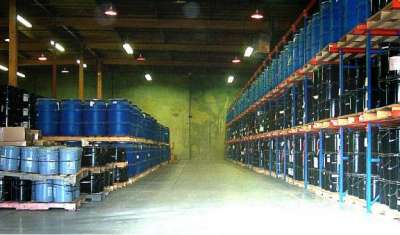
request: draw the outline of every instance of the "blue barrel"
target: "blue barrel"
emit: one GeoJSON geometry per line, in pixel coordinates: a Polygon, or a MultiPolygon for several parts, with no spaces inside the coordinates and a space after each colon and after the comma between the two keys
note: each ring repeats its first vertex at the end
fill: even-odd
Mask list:
{"type": "Polygon", "coordinates": [[[343,33],[346,34],[350,32],[358,23],[357,14],[357,2],[360,1],[364,1],[362,0],[343,0],[342,10],[343,9],[344,10],[343,21],[343,33]]]}
{"type": "Polygon", "coordinates": [[[103,136],[107,135],[107,106],[106,102],[102,100],[92,99],[93,100],[88,100],[84,103],[83,107],[83,134],[86,136],[103,136]]]}
{"type": "Polygon", "coordinates": [[[21,149],[21,172],[34,173],[39,173],[39,151],[38,153],[39,148],[37,147],[24,147],[22,148],[21,149]]]}
{"type": "Polygon", "coordinates": [[[312,57],[311,49],[312,35],[312,23],[311,18],[309,21],[308,19],[305,29],[305,59],[307,63],[312,57]]]}
{"type": "Polygon", "coordinates": [[[36,125],[39,130],[41,130],[42,135],[45,136],[51,136],[58,135],[59,133],[59,104],[57,100],[53,99],[46,99],[42,98],[37,100],[36,105],[36,125]]]}
{"type": "Polygon", "coordinates": [[[40,148],[39,149],[39,173],[43,175],[53,175],[58,174],[59,164],[59,152],[57,147],[42,147],[40,148]]]}
{"type": "Polygon", "coordinates": [[[343,35],[343,9],[342,4],[343,6],[343,0],[331,0],[331,29],[330,27],[332,41],[335,42],[339,40],[343,35]]]}
{"type": "Polygon", "coordinates": [[[311,56],[314,57],[320,50],[320,17],[319,13],[314,13],[312,17],[311,24],[312,24],[311,29],[311,56]]]}
{"type": "Polygon", "coordinates": [[[320,4],[320,47],[321,49],[328,45],[332,41],[331,36],[332,36],[331,31],[331,19],[332,21],[331,13],[332,15],[331,1],[325,1],[320,4]]]}
{"type": "Polygon", "coordinates": [[[357,0],[357,24],[362,23],[366,23],[367,19],[369,18],[371,11],[370,7],[369,0],[357,0]]]}
{"type": "Polygon", "coordinates": [[[53,200],[53,180],[47,180],[45,181],[35,181],[34,184],[32,191],[33,192],[35,201],[40,202],[52,202],[53,200]]]}
{"type": "Polygon", "coordinates": [[[79,172],[81,166],[82,148],[78,147],[63,147],[59,149],[59,173],[63,175],[66,175],[75,174],[79,172]]]}
{"type": "Polygon", "coordinates": [[[0,170],[7,171],[18,171],[20,167],[20,148],[15,146],[5,146],[0,148],[0,170]]]}
{"type": "Polygon", "coordinates": [[[108,135],[113,136],[128,136],[130,135],[132,130],[131,120],[131,114],[130,105],[128,101],[124,99],[113,99],[109,101],[108,106],[107,112],[108,120],[108,135]]]}
{"type": "Polygon", "coordinates": [[[75,187],[74,189],[73,185],[67,183],[63,180],[53,180],[53,194],[54,202],[58,202],[62,203],[67,202],[72,202],[74,199],[75,191],[75,187]]]}
{"type": "Polygon", "coordinates": [[[139,157],[137,151],[137,144],[133,143],[121,142],[114,145],[118,148],[124,148],[126,152],[126,160],[128,163],[128,177],[132,177],[138,174],[138,161],[139,157]]]}
{"type": "Polygon", "coordinates": [[[304,53],[305,53],[304,49],[305,45],[305,33],[304,28],[300,28],[299,32],[298,43],[298,58],[299,56],[298,63],[298,68],[300,68],[304,66],[305,62],[304,53]]]}
{"type": "Polygon", "coordinates": [[[300,66],[299,55],[299,44],[300,36],[299,34],[295,34],[293,41],[292,59],[293,61],[293,70],[297,70],[300,66]]]}
{"type": "Polygon", "coordinates": [[[66,99],[61,102],[60,111],[60,121],[59,126],[60,134],[66,136],[80,136],[82,133],[81,129],[82,117],[82,105],[80,100],[76,99],[66,99]]]}

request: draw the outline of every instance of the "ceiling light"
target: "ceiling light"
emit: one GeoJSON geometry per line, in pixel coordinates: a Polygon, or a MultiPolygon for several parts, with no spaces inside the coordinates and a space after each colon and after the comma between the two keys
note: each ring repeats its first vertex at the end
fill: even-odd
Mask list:
{"type": "Polygon", "coordinates": [[[61,71],[61,73],[67,74],[68,72],[69,74],[69,70],[66,69],[66,68],[65,66],[61,71]]]}
{"type": "Polygon", "coordinates": [[[4,71],[8,71],[8,68],[6,66],[2,65],[0,65],[0,70],[4,71]]]}
{"type": "Polygon", "coordinates": [[[241,62],[241,60],[237,57],[236,57],[232,60],[233,61],[231,62],[236,64],[241,62]]]}
{"type": "Polygon", "coordinates": [[[78,64],[80,64],[81,60],[80,62],[80,59],[77,59],[76,62],[78,64]]]}
{"type": "Polygon", "coordinates": [[[234,79],[234,76],[229,76],[227,80],[227,83],[230,83],[228,84],[233,83],[234,79]]]}
{"type": "Polygon", "coordinates": [[[104,13],[105,15],[110,16],[116,16],[117,14],[118,13],[114,10],[112,5],[110,5],[110,7],[106,9],[106,11],[104,13]]]}
{"type": "Polygon", "coordinates": [[[254,50],[254,48],[250,46],[246,48],[244,55],[244,57],[250,57],[252,54],[254,50]]]}
{"type": "Polygon", "coordinates": [[[87,68],[87,64],[83,64],[83,68],[87,68]]]}
{"type": "Polygon", "coordinates": [[[141,55],[143,54],[139,54],[139,56],[135,59],[138,61],[145,61],[146,59],[141,55]]]}
{"type": "Polygon", "coordinates": [[[65,51],[65,49],[61,44],[57,43],[56,42],[54,46],[58,51],[63,52],[65,51]]]}
{"type": "Polygon", "coordinates": [[[22,16],[18,15],[17,16],[17,20],[26,27],[28,28],[32,28],[32,24],[24,18],[22,16]]]}
{"type": "Polygon", "coordinates": [[[125,43],[124,42],[123,47],[127,54],[131,55],[132,53],[133,55],[133,49],[129,43],[125,43]]]}
{"type": "Polygon", "coordinates": [[[3,40],[6,42],[10,42],[10,40],[11,39],[7,38],[3,40]]]}
{"type": "Polygon", "coordinates": [[[17,72],[16,75],[22,78],[25,78],[26,76],[26,75],[20,72],[17,72]]]}
{"type": "Polygon", "coordinates": [[[145,77],[147,81],[152,81],[152,78],[150,74],[145,74],[145,77]]]}
{"type": "Polygon", "coordinates": [[[256,12],[252,14],[251,17],[253,19],[259,20],[264,18],[264,16],[260,13],[258,9],[255,11],[256,12]]]}
{"type": "Polygon", "coordinates": [[[55,45],[55,41],[51,40],[50,39],[50,43],[53,47],[55,45]]]}
{"type": "Polygon", "coordinates": [[[42,53],[38,58],[39,61],[47,61],[47,57],[42,53]]]}

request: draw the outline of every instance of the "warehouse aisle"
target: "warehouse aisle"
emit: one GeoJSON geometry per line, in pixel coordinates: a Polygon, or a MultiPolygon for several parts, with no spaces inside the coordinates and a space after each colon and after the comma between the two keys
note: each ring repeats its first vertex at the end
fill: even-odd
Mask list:
{"type": "Polygon", "coordinates": [[[370,234],[377,232],[381,233],[386,229],[392,232],[394,228],[400,228],[400,222],[380,217],[366,216],[362,210],[356,209],[340,209],[338,204],[314,198],[312,194],[304,194],[302,189],[285,184],[278,180],[263,176],[224,161],[210,163],[203,161],[192,160],[168,165],[155,172],[134,185],[113,194],[104,201],[99,203],[87,204],[78,212],[65,212],[60,210],[40,212],[33,212],[6,210],[0,211],[0,233],[114,233],[147,234],[247,234],[259,232],[295,232],[303,235],[302,231],[312,234],[322,231],[326,234],[339,232],[333,230],[335,224],[342,223],[347,233],[352,231],[359,232],[366,231],[370,234]]]}

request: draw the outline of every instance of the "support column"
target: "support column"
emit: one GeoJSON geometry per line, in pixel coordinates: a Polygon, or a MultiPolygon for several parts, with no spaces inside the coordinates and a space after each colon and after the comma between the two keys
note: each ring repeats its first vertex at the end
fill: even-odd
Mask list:
{"type": "Polygon", "coordinates": [[[54,64],[52,66],[52,74],[51,91],[52,97],[56,99],[57,97],[57,66],[58,65],[54,64]]]}
{"type": "Polygon", "coordinates": [[[79,69],[79,86],[78,90],[79,94],[79,98],[80,100],[84,100],[84,70],[83,66],[84,62],[83,63],[83,58],[80,58],[79,69]]]}
{"type": "Polygon", "coordinates": [[[101,61],[97,61],[97,99],[102,99],[103,97],[103,90],[102,73],[102,65],[101,61]]]}
{"type": "Polygon", "coordinates": [[[17,74],[18,56],[18,51],[17,44],[18,36],[17,38],[16,17],[16,0],[9,0],[9,40],[10,38],[9,45],[9,61],[8,65],[9,69],[8,78],[8,85],[16,87],[17,85],[17,79],[16,72],[17,74]]]}

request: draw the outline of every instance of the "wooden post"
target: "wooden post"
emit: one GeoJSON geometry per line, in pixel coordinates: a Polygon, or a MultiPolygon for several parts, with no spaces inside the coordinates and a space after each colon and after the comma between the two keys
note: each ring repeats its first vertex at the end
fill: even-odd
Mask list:
{"type": "Polygon", "coordinates": [[[54,64],[52,66],[52,75],[51,90],[52,96],[53,98],[57,98],[57,66],[58,65],[54,64]]]}
{"type": "Polygon", "coordinates": [[[97,63],[97,99],[102,99],[103,97],[103,91],[102,74],[102,64],[100,60],[98,60],[97,63]]]}
{"type": "Polygon", "coordinates": [[[83,58],[80,58],[79,69],[79,98],[80,100],[84,100],[84,77],[83,58]]]}
{"type": "Polygon", "coordinates": [[[9,40],[10,38],[9,45],[9,62],[8,85],[16,87],[17,85],[17,75],[18,55],[17,40],[18,40],[17,36],[16,19],[17,15],[16,10],[16,0],[9,0],[9,40]]]}

